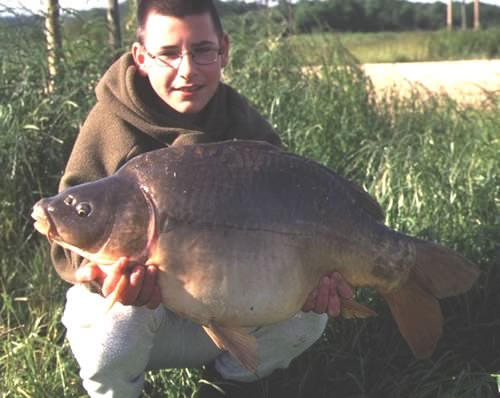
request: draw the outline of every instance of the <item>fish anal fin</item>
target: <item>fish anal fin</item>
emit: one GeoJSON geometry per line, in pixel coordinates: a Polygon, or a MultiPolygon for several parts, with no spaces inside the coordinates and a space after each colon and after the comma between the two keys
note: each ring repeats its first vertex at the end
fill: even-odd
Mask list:
{"type": "Polygon", "coordinates": [[[234,328],[221,326],[212,323],[202,327],[208,335],[219,349],[225,350],[229,352],[247,369],[253,373],[256,373],[258,364],[257,357],[257,345],[256,338],[248,333],[247,331],[241,328],[234,328]]]}
{"type": "Polygon", "coordinates": [[[408,282],[400,288],[395,289],[389,292],[380,292],[387,302],[401,333],[409,345],[416,358],[420,359],[429,358],[432,354],[442,333],[443,318],[438,300],[431,294],[420,286],[415,280],[410,278],[408,282]]]}
{"type": "Polygon", "coordinates": [[[368,307],[353,300],[354,299],[349,299],[341,297],[341,313],[342,317],[349,319],[356,318],[361,319],[370,317],[377,316],[377,313],[368,307]]]}

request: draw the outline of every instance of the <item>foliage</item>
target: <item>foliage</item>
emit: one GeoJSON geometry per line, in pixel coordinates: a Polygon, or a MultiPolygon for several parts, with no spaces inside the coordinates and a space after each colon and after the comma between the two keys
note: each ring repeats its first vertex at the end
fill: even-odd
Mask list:
{"type": "MultiPolygon", "coordinates": [[[[301,0],[294,7],[294,21],[297,31],[301,33],[317,30],[328,30],[358,32],[367,32],[440,29],[445,27],[446,17],[446,5],[442,2],[435,2],[431,4],[419,3],[411,3],[407,1],[395,0],[353,0],[349,1],[335,0],[315,1],[301,0]]],[[[486,27],[492,27],[500,23],[500,8],[492,5],[482,3],[480,8],[481,18],[481,26],[486,27]]],[[[461,2],[453,2],[453,26],[460,26],[461,17],[460,10],[461,2]]],[[[467,26],[472,27],[473,9],[473,3],[466,4],[467,26]]]]}
{"type": "Polygon", "coordinates": [[[499,27],[476,32],[459,31],[455,32],[442,32],[438,35],[434,35],[430,38],[428,46],[429,57],[433,59],[446,59],[458,57],[461,55],[470,58],[496,58],[500,57],[500,29],[499,27]]]}
{"type": "MultiPolygon", "coordinates": [[[[377,310],[378,319],[332,321],[323,338],[292,364],[291,369],[275,374],[272,384],[281,391],[289,391],[288,396],[326,397],[337,391],[345,397],[447,397],[496,396],[496,381],[490,376],[500,369],[498,357],[499,248],[500,236],[498,154],[500,150],[500,102],[495,97],[482,109],[460,107],[450,99],[434,97],[424,102],[418,95],[404,101],[395,97],[379,103],[353,57],[337,41],[312,46],[288,40],[286,22],[276,24],[280,14],[270,14],[260,21],[260,34],[255,35],[255,21],[232,26],[232,62],[225,72],[225,79],[247,96],[271,120],[289,149],[319,161],[364,186],[385,207],[387,223],[401,231],[440,242],[454,248],[480,265],[484,273],[472,291],[461,297],[444,300],[445,333],[432,360],[414,360],[383,303],[371,291],[359,291],[359,298],[377,310]]],[[[50,268],[46,243],[31,233],[30,207],[39,197],[54,193],[77,130],[94,101],[93,88],[110,60],[100,41],[89,40],[85,32],[65,39],[64,75],[55,93],[48,97],[44,91],[46,74],[43,43],[35,25],[32,30],[1,27],[0,96],[0,158],[5,171],[0,183],[1,206],[0,309],[0,375],[3,397],[75,397],[83,395],[76,364],[68,348],[60,322],[66,286],[50,268]]],[[[195,395],[200,372],[191,369],[162,371],[148,375],[145,396],[185,397],[195,395]]],[[[98,29],[90,22],[83,25],[86,30],[98,29]]]]}

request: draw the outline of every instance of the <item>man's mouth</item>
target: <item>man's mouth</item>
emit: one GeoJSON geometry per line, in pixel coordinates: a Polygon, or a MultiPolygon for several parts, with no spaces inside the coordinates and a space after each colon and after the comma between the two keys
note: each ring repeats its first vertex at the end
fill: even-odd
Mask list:
{"type": "Polygon", "coordinates": [[[176,91],[179,91],[185,93],[193,93],[199,90],[204,86],[201,85],[186,85],[188,86],[183,86],[175,88],[176,91]]]}

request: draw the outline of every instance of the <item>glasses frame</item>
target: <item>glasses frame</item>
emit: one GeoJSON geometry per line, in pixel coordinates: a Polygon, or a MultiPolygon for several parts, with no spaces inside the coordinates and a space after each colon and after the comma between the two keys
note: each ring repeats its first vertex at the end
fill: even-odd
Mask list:
{"type": "Polygon", "coordinates": [[[147,55],[160,66],[166,66],[173,69],[178,69],[180,66],[184,57],[188,54],[191,58],[192,62],[199,66],[203,66],[210,65],[216,62],[219,56],[223,54],[223,47],[218,47],[215,58],[211,62],[205,63],[199,63],[196,59],[196,54],[191,50],[182,52],[178,54],[178,57],[175,62],[178,63],[177,66],[172,64],[165,61],[160,58],[161,55],[155,55],[151,53],[143,46],[144,49],[147,55]]]}

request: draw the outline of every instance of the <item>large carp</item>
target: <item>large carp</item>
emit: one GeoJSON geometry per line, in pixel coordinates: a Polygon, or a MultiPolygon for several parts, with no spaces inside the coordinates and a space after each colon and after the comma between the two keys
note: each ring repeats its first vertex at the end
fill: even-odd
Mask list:
{"type": "MultiPolygon", "coordinates": [[[[245,329],[287,320],[299,311],[323,274],[338,270],[353,287],[373,287],[385,298],[404,337],[417,358],[430,357],[442,332],[442,316],[437,299],[462,293],[469,289],[478,276],[478,269],[463,257],[444,247],[396,232],[382,223],[383,214],[377,202],[356,185],[315,162],[264,143],[245,141],[230,141],[221,143],[175,146],[146,153],[131,160],[113,175],[96,181],[72,187],[51,198],[42,199],[34,207],[35,228],[51,240],[101,265],[110,264],[125,256],[140,263],[157,265],[159,272],[159,280],[164,306],[201,324],[217,345],[230,351],[249,369],[256,369],[255,342],[245,329]]],[[[352,306],[351,315],[366,315],[361,306],[352,306]]]]}

